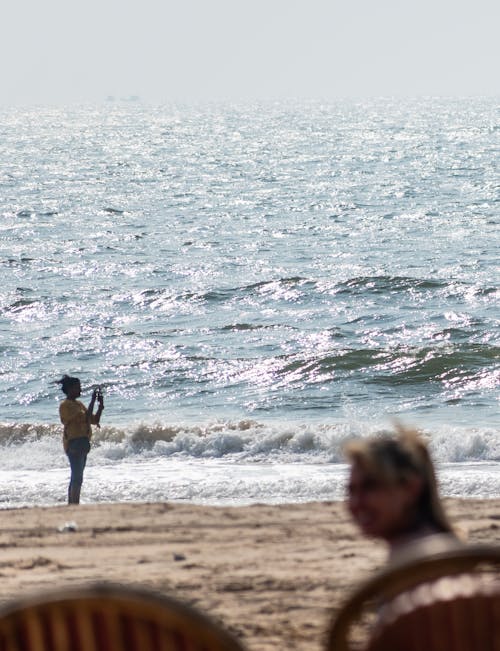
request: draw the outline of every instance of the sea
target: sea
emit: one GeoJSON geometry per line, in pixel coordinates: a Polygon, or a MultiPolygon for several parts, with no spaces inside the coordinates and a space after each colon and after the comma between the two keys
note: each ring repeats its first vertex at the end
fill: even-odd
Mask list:
{"type": "Polygon", "coordinates": [[[82,503],[170,501],[217,505],[342,500],[347,470],[342,448],[348,440],[391,431],[397,422],[422,430],[435,461],[442,495],[469,498],[500,498],[499,324],[500,98],[432,98],[428,97],[149,105],[136,99],[104,101],[99,105],[0,107],[0,508],[64,504],[70,471],[62,446],[57,404],[63,396],[56,382],[64,373],[81,378],[85,403],[98,384],[104,390],[105,408],[100,429],[95,428],[82,491],[82,503]]]}

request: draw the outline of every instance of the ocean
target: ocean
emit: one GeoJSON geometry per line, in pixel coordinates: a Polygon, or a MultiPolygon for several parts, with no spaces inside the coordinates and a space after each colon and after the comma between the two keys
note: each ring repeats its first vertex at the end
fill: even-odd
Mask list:
{"type": "Polygon", "coordinates": [[[499,101],[493,98],[382,99],[152,106],[136,101],[114,101],[95,106],[0,108],[0,508],[65,503],[69,469],[62,447],[57,403],[63,396],[55,381],[65,373],[81,377],[84,402],[97,384],[103,386],[106,407],[85,472],[81,502],[174,500],[211,504],[270,503],[343,499],[346,472],[342,449],[346,440],[392,429],[394,420],[420,428],[429,441],[444,496],[500,497],[499,358],[499,101]]]}

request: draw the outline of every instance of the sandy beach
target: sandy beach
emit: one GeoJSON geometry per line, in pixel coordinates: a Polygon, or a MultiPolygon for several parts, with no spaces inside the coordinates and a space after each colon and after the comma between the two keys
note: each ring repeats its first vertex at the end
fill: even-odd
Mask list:
{"type": "MultiPolygon", "coordinates": [[[[89,580],[106,580],[145,585],[176,596],[209,614],[238,636],[250,651],[261,651],[280,648],[319,650],[331,615],[356,583],[384,563],[385,551],[382,545],[361,538],[349,520],[344,505],[338,501],[274,506],[265,505],[231,508],[197,506],[171,503],[82,505],[78,507],[29,508],[0,511],[0,602],[51,586],[70,585],[89,580]]],[[[446,500],[449,515],[472,542],[500,543],[500,500],[446,500]]]]}

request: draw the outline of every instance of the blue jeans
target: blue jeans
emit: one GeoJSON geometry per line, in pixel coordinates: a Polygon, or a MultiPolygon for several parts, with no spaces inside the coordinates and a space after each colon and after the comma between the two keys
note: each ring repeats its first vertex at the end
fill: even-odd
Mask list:
{"type": "Polygon", "coordinates": [[[68,491],[68,504],[79,504],[81,486],[83,481],[83,474],[86,463],[87,455],[90,450],[90,440],[86,437],[80,437],[75,439],[71,439],[68,443],[66,453],[70,462],[71,472],[71,476],[68,491]]]}

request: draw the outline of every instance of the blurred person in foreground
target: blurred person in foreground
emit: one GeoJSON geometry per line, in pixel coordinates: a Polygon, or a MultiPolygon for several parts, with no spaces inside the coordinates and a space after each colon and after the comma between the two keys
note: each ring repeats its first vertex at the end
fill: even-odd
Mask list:
{"type": "Polygon", "coordinates": [[[415,431],[399,427],[397,433],[352,441],[346,445],[345,452],[350,464],[350,473],[347,490],[347,501],[349,510],[355,522],[366,536],[382,539],[388,544],[390,562],[409,545],[429,536],[440,534],[449,535],[451,540],[457,538],[448,520],[439,496],[434,466],[424,439],[415,431]]]}
{"type": "Polygon", "coordinates": [[[68,490],[68,504],[79,504],[84,470],[88,453],[90,449],[90,443],[92,432],[91,424],[99,426],[101,415],[104,409],[104,400],[100,388],[94,389],[88,408],[78,399],[81,394],[81,384],[78,378],[65,375],[58,383],[66,397],[59,405],[59,412],[61,421],[64,426],[63,437],[63,446],[70,462],[71,474],[68,490]],[[98,404],[97,413],[93,413],[96,400],[98,404]]]}

